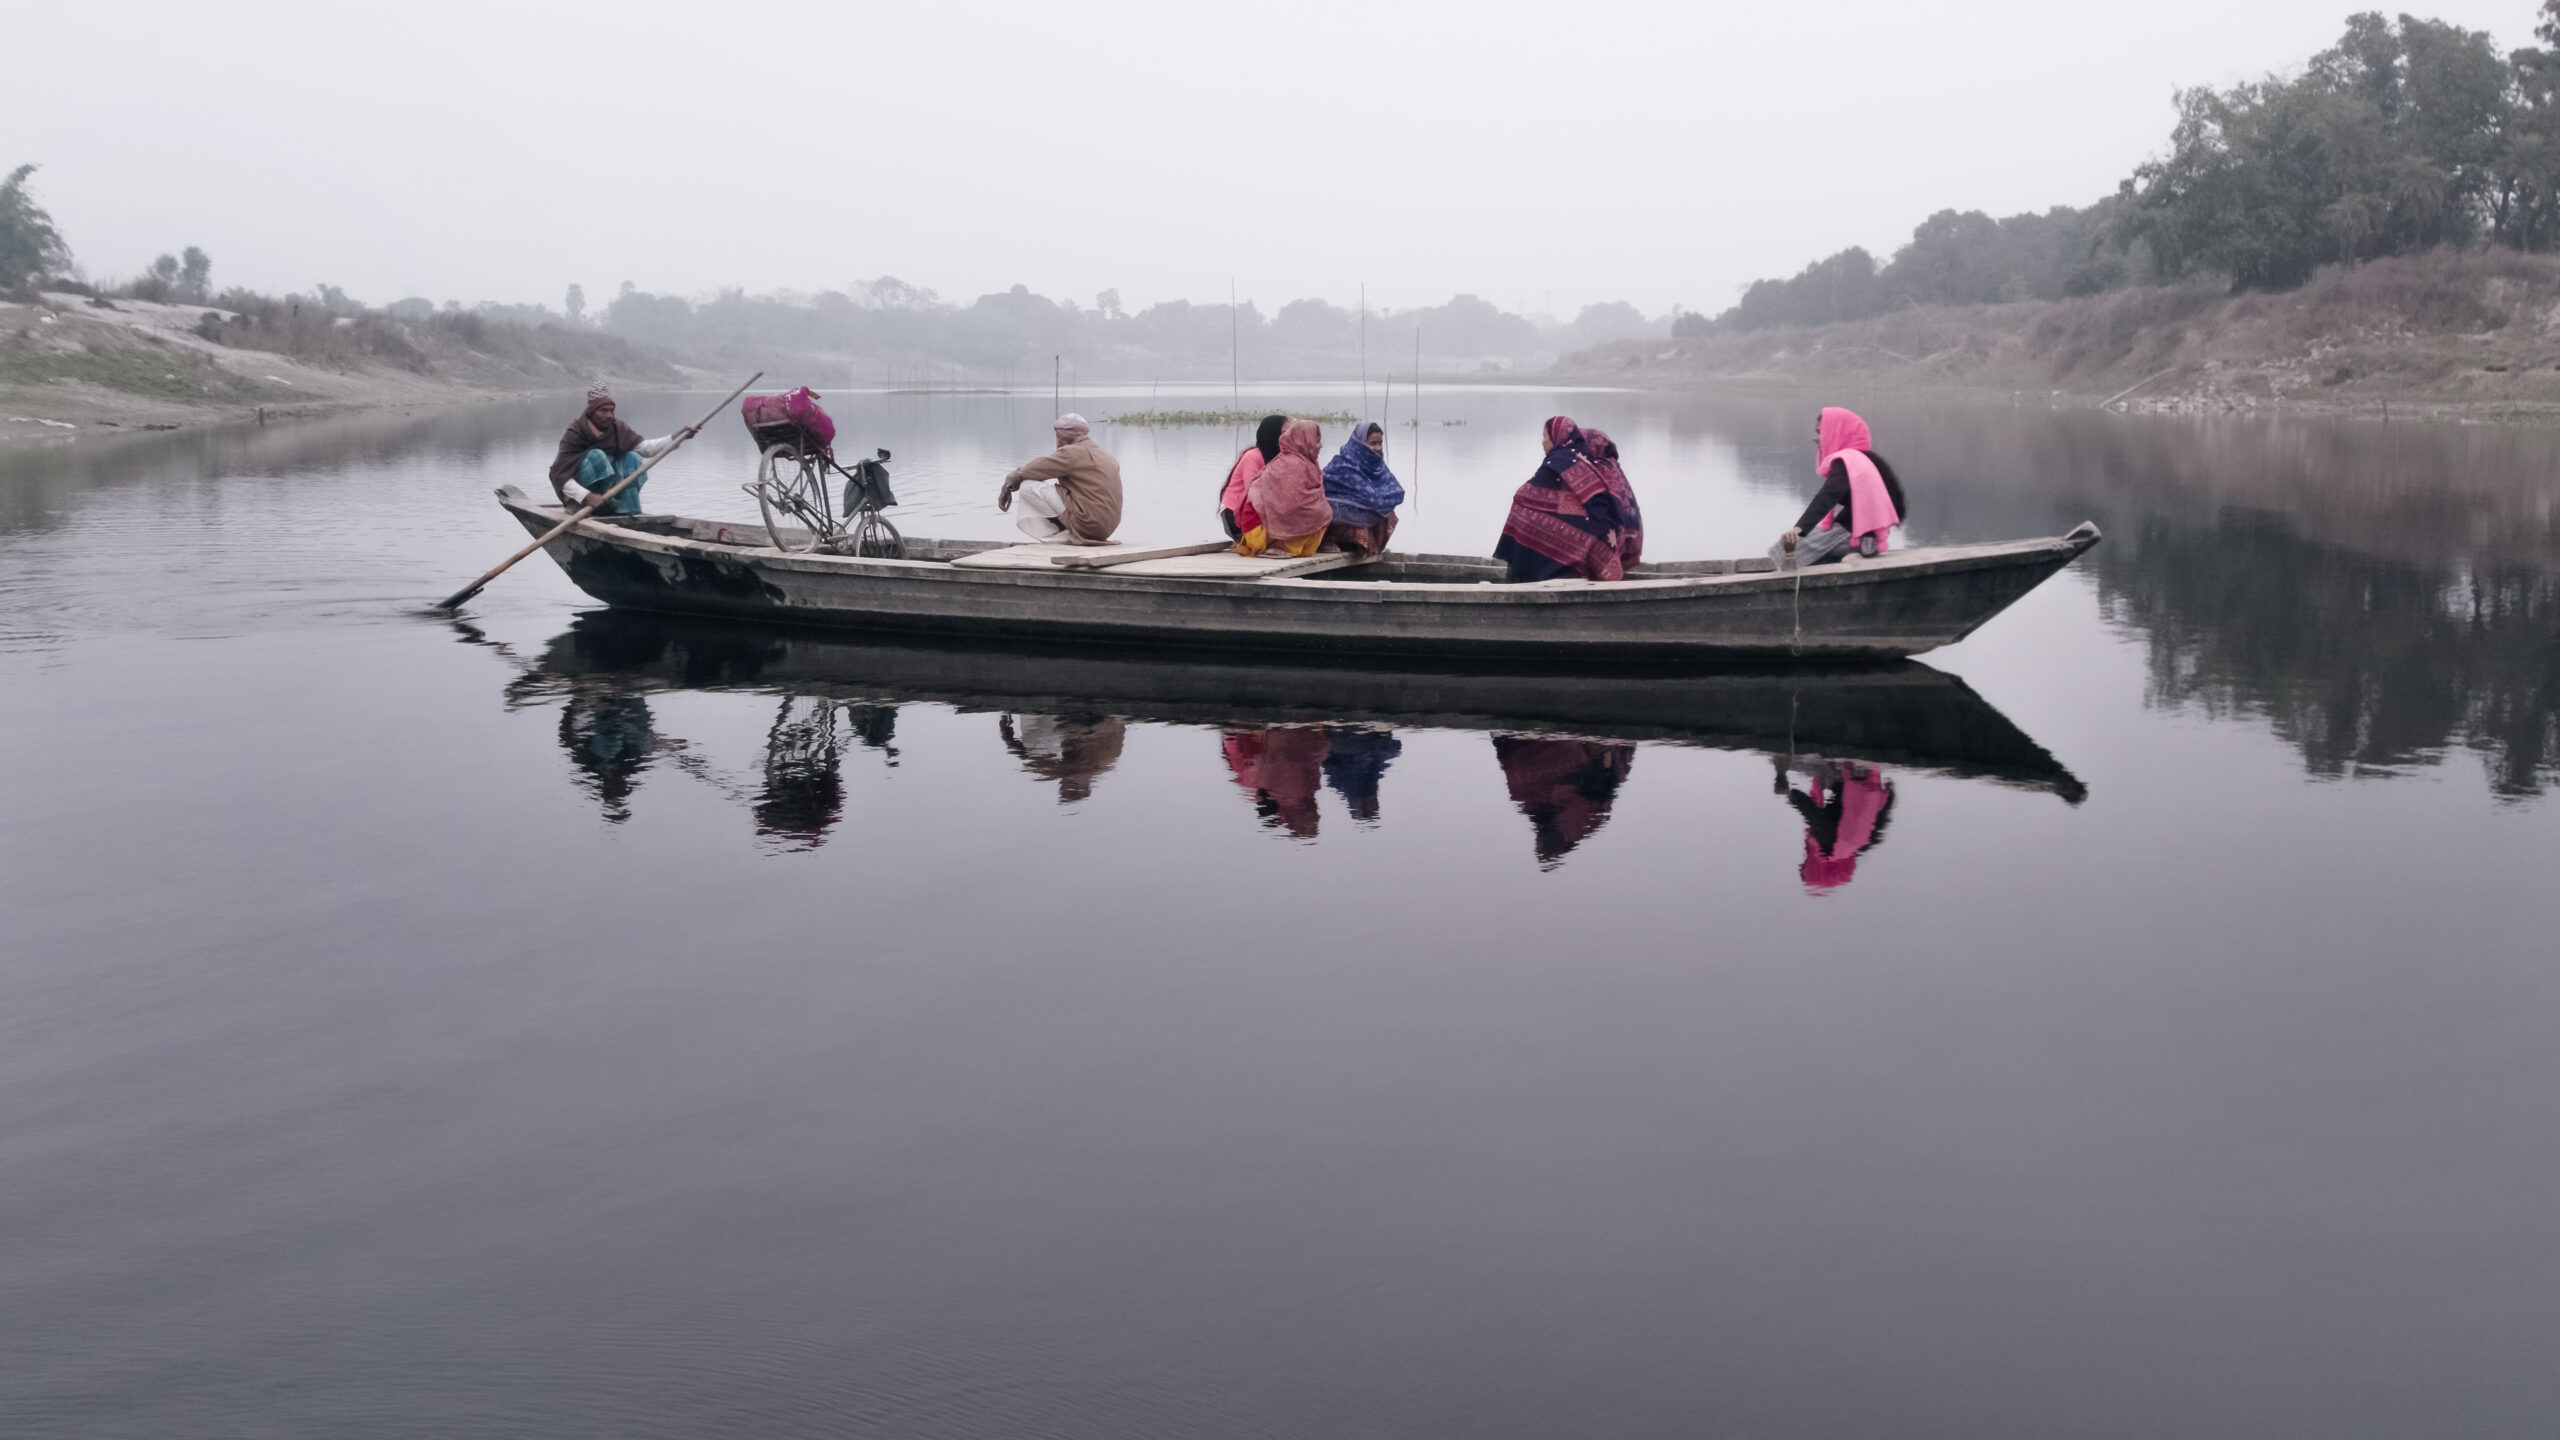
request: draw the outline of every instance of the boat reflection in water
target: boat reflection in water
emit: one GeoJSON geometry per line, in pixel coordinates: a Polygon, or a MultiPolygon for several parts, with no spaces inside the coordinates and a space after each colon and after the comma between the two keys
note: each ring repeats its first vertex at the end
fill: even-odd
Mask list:
{"type": "Polygon", "coordinates": [[[1154,653],[1030,651],[869,641],[821,631],[792,631],[624,611],[584,614],[508,686],[510,707],[560,704],[560,743],[609,822],[626,819],[640,774],[661,761],[730,794],[750,809],[763,843],[787,851],[822,845],[844,815],[844,760],[863,749],[894,766],[897,708],[916,702],[996,715],[996,740],[1024,771],[1055,788],[1061,805],[1084,801],[1120,760],[1133,723],[1216,729],[1227,776],[1267,827],[1301,841],[1319,836],[1319,792],[1330,788],[1361,827],[1380,824],[1384,781],[1404,751],[1400,730],[1485,733],[1512,805],[1528,822],[1535,859],[1550,870],[1605,826],[1642,742],[1761,752],[1777,763],[1777,788],[1805,821],[1804,883],[1816,893],[1844,885],[1884,834],[1894,802],[1886,765],[2043,791],[2076,805],[2086,795],[2082,782],[1957,678],[1915,662],[1835,668],[1582,675],[1500,669],[1240,664],[1154,653]],[[762,693],[777,704],[761,774],[751,785],[723,778],[690,743],[660,730],[647,696],[682,691],[762,693]]]}

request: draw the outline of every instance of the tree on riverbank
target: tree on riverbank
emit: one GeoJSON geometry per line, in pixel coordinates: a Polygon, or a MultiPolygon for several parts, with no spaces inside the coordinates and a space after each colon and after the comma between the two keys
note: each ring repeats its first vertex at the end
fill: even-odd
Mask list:
{"type": "Polygon", "coordinates": [[[1792,279],[1755,281],[1734,307],[1715,319],[1692,315],[1674,336],[1687,339],[1721,326],[1751,330],[1781,325],[1814,325],[1861,319],[1905,309],[2053,299],[2099,293],[2149,277],[2145,256],[2101,251],[2099,242],[2116,210],[2109,201],[2083,209],[2062,207],[1995,220],[1983,212],[1940,211],[1916,226],[1911,239],[1881,268],[1863,247],[1853,247],[1810,266],[1792,279]]]}
{"type": "Polygon", "coordinates": [[[206,252],[195,246],[187,246],[182,257],[165,253],[155,259],[142,278],[125,287],[125,292],[138,298],[164,302],[175,300],[200,303],[209,298],[211,262],[206,252]]]}
{"type": "Polygon", "coordinates": [[[0,292],[16,293],[69,264],[71,256],[48,212],[35,203],[25,184],[38,167],[25,163],[9,173],[5,182],[0,182],[0,292]]]}
{"type": "Polygon", "coordinates": [[[2147,242],[2166,278],[2199,273],[2228,277],[2235,288],[2291,289],[2325,263],[2347,263],[2484,240],[2531,251],[2551,246],[2548,140],[2549,53],[2529,48],[2502,59],[2487,35],[2434,21],[2367,13],[2350,17],[2345,34],[2295,78],[2180,92],[2170,151],[2123,183],[2116,239],[2147,242]]]}
{"type": "Polygon", "coordinates": [[[2413,254],[2442,245],[2491,245],[2533,252],[2560,249],[2560,0],[2543,0],[2535,35],[2542,45],[2499,55],[2488,33],[2406,15],[2353,14],[2339,40],[2293,76],[2181,91],[2168,148],[2095,205],[1994,219],[1980,212],[1933,214],[1884,267],[1855,246],[1788,278],[1757,281],[1715,322],[1691,322],[1690,333],[1864,319],[1905,309],[2096,294],[2149,280],[2212,279],[2237,290],[2298,288],[2321,266],[2413,254]]]}

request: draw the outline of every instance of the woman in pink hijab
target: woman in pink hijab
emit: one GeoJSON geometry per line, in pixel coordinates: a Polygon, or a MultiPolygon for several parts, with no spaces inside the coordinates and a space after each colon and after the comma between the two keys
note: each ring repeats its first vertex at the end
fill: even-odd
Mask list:
{"type": "Polygon", "coordinates": [[[1853,412],[1839,407],[1824,407],[1817,416],[1817,471],[1824,483],[1795,526],[1784,533],[1769,553],[1783,565],[1807,566],[1838,561],[1853,547],[1871,557],[1889,548],[1889,535],[1907,514],[1903,489],[1891,466],[1874,451],[1869,426],[1853,412]]]}

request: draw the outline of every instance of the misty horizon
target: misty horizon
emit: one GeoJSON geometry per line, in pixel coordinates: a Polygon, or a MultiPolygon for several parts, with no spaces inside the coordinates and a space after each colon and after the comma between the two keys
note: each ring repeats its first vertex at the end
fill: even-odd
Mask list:
{"type": "MultiPolygon", "coordinates": [[[[226,282],[276,294],[327,282],[379,305],[404,297],[555,306],[571,282],[605,299],[626,279],[652,294],[819,293],[857,276],[891,276],[950,297],[1028,290],[1078,301],[1115,289],[1133,312],[1160,302],[1307,299],[1393,312],[1472,293],[1513,314],[1570,316],[1621,299],[1650,316],[1726,310],[1748,284],[1856,244],[1884,251],[1923,217],[1948,208],[2008,215],[2094,201],[2166,142],[2173,90],[2296,68],[2354,6],[2297,0],[2239,10],[2180,0],[2110,37],[2106,67],[2056,63],[2045,9],[1989,2],[1928,14],[1863,2],[1788,13],[1597,6],[1565,39],[1581,63],[1556,74],[1546,19],[1524,9],[1328,11],[1378,55],[1374,68],[1328,58],[1297,74],[1258,62],[1259,27],[1135,5],[1026,16],[985,6],[920,13],[782,12],[723,29],[671,8],[626,7],[605,24],[464,5],[421,19],[272,4],[241,18],[172,11],[118,40],[115,85],[75,63],[31,67],[0,98],[0,121],[91,277],[126,278],[186,244],[212,252],[226,282]],[[289,72],[292,85],[241,86],[243,70],[289,72]],[[565,55],[576,74],[632,77],[600,89],[552,68],[565,55]]],[[[2426,13],[2516,42],[2532,22],[2519,0],[2459,0],[2426,13]]],[[[91,29],[59,10],[21,21],[29,52],[70,55],[93,47],[91,29]]]]}

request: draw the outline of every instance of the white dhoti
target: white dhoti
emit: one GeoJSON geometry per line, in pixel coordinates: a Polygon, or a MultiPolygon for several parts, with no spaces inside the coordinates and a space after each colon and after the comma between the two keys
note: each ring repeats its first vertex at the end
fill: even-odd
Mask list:
{"type": "Polygon", "coordinates": [[[1051,541],[1067,533],[1067,528],[1057,517],[1063,513],[1064,503],[1055,480],[1035,480],[1023,482],[1013,495],[1016,525],[1034,541],[1051,541]]]}

